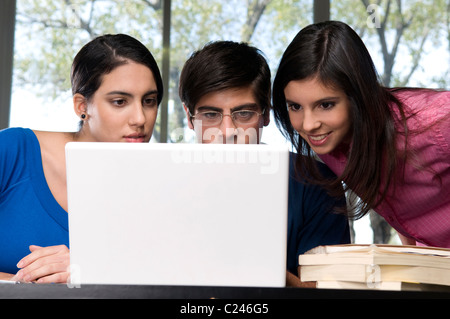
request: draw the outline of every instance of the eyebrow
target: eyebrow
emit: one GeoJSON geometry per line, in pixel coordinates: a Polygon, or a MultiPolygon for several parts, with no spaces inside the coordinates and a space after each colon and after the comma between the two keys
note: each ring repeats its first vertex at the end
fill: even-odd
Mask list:
{"type": "MultiPolygon", "coordinates": [[[[112,91],[106,94],[107,96],[114,95],[119,95],[131,97],[134,95],[132,94],[127,92],[119,91],[112,91]]],[[[149,95],[156,94],[159,92],[156,90],[152,90],[147,92],[142,96],[147,96],[149,95]]]]}
{"type": "MultiPolygon", "coordinates": [[[[247,103],[245,104],[239,105],[231,108],[231,112],[237,111],[239,110],[250,109],[252,110],[258,108],[258,104],[254,103],[247,103]]],[[[197,111],[205,111],[210,110],[220,112],[222,111],[222,108],[217,107],[213,106],[203,105],[205,106],[201,106],[197,107],[197,111]]]]}
{"type": "Polygon", "coordinates": [[[326,102],[331,100],[335,101],[337,100],[338,102],[341,98],[338,96],[329,96],[331,97],[327,97],[317,100],[315,103],[315,105],[322,104],[320,103],[326,102]]]}
{"type": "MultiPolygon", "coordinates": [[[[322,98],[313,102],[313,105],[319,105],[325,102],[332,101],[339,101],[341,98],[338,96],[331,96],[323,98],[322,98]]],[[[286,99],[286,103],[289,104],[302,104],[300,103],[286,99]]]]}

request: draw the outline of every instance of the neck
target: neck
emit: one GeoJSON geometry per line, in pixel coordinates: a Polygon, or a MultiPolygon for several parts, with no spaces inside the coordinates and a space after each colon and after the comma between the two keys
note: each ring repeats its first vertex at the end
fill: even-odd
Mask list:
{"type": "Polygon", "coordinates": [[[86,142],[90,141],[89,137],[83,129],[81,129],[81,130],[77,132],[73,132],[72,135],[72,140],[70,141],[77,142],[86,142]]]}

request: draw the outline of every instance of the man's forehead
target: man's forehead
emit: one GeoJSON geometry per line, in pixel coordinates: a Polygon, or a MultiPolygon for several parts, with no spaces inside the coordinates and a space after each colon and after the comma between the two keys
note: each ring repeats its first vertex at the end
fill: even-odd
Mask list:
{"type": "Polygon", "coordinates": [[[208,93],[201,97],[195,107],[195,110],[199,111],[202,109],[206,110],[227,111],[234,111],[240,109],[258,109],[259,107],[253,93],[252,89],[249,86],[244,88],[229,89],[208,93]]]}

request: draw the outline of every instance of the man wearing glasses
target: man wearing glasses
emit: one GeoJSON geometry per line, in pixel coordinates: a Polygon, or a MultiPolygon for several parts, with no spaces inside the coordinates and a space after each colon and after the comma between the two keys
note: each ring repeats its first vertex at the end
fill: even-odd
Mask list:
{"type": "Polygon", "coordinates": [[[263,126],[267,126],[270,120],[271,90],[270,70],[265,59],[256,48],[249,47],[245,44],[228,41],[218,41],[207,45],[201,50],[194,53],[186,63],[181,73],[179,91],[182,102],[187,114],[189,127],[195,131],[199,143],[259,143],[263,126]]]}
{"type": "MultiPolygon", "coordinates": [[[[268,125],[270,121],[271,91],[271,79],[270,70],[265,59],[259,50],[246,44],[229,41],[216,41],[208,44],[202,49],[193,53],[186,62],[181,73],[179,87],[179,94],[185,110],[189,127],[195,131],[198,143],[240,143],[253,144],[260,143],[263,127],[268,125]]],[[[338,201],[331,197],[321,187],[302,182],[295,176],[294,167],[296,153],[292,155],[289,185],[288,222],[287,285],[300,285],[298,274],[298,256],[310,249],[320,245],[350,243],[348,222],[345,216],[333,213],[334,207],[345,206],[345,197],[338,201]]],[[[324,165],[325,174],[333,174],[324,165]]]]}

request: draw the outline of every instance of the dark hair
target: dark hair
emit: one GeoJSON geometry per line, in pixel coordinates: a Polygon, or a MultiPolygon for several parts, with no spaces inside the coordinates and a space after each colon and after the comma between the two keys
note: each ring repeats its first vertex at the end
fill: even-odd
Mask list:
{"type": "Polygon", "coordinates": [[[77,93],[81,94],[89,101],[101,85],[103,76],[111,72],[118,66],[128,63],[129,60],[147,66],[152,72],[158,89],[157,98],[158,104],[161,102],[163,94],[163,84],[160,72],[157,64],[151,53],[143,44],[133,37],[123,34],[115,35],[103,35],[96,38],[85,45],[78,53],[74,59],[71,71],[71,76],[72,92],[74,96],[77,93]]]}
{"type": "Polygon", "coordinates": [[[271,75],[269,67],[261,51],[245,43],[239,43],[231,41],[219,41],[207,43],[204,48],[198,51],[194,52],[186,62],[180,75],[179,92],[180,99],[184,103],[191,113],[193,114],[195,106],[204,95],[213,92],[236,88],[251,87],[255,98],[262,110],[270,109],[271,95],[271,75]]]}
{"type": "Polygon", "coordinates": [[[401,103],[381,84],[371,57],[360,37],[346,24],[334,20],[308,26],[301,30],[286,49],[280,63],[273,85],[273,106],[276,123],[284,135],[289,138],[298,151],[305,153],[309,156],[298,156],[297,169],[304,177],[312,176],[312,179],[328,188],[332,196],[344,195],[341,183],[342,179],[348,188],[352,189],[362,200],[358,217],[365,215],[370,209],[376,207],[384,198],[397,165],[396,132],[393,115],[389,106],[391,102],[399,108],[403,123],[404,132],[407,136],[406,120],[401,103]],[[308,144],[293,128],[290,122],[284,94],[284,89],[289,82],[295,80],[312,79],[316,78],[326,86],[344,91],[350,102],[350,114],[352,126],[352,145],[348,155],[348,160],[342,175],[333,180],[325,180],[318,171],[311,149],[308,144]]]}

